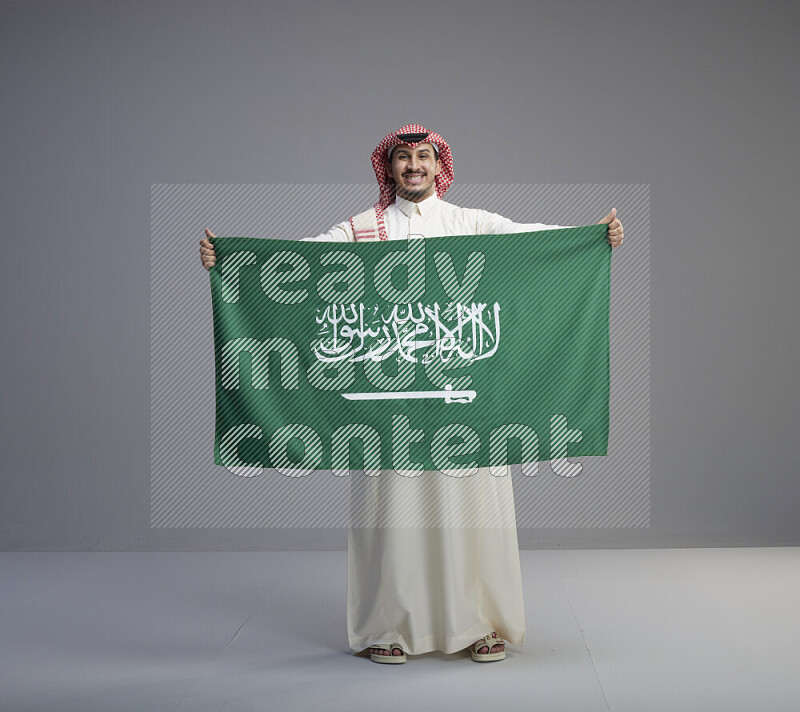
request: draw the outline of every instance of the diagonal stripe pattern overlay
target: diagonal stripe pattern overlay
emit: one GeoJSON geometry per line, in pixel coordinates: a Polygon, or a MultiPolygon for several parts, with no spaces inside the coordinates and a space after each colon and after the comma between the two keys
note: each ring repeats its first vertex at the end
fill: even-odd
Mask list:
{"type": "MultiPolygon", "coordinates": [[[[373,202],[373,185],[204,185],[166,184],[151,188],[151,527],[250,527],[329,528],[350,526],[354,500],[378,496],[364,470],[340,471],[293,472],[288,463],[274,463],[281,471],[251,467],[219,467],[220,447],[214,452],[215,399],[214,336],[208,274],[200,265],[198,243],[206,226],[220,236],[242,236],[291,240],[319,233],[373,202]]],[[[592,527],[645,527],[649,525],[650,397],[650,350],[649,185],[465,185],[452,187],[447,202],[490,210],[522,223],[538,221],[566,225],[593,225],[614,206],[625,227],[625,244],[611,256],[610,347],[610,434],[607,457],[570,455],[568,460],[531,463],[532,457],[510,467],[517,526],[525,528],[592,527]]],[[[414,512],[387,526],[454,526],[452,514],[445,511],[414,512]]],[[[457,526],[491,526],[496,519],[488,503],[484,511],[460,512],[457,526]]],[[[228,281],[224,287],[226,300],[236,300],[238,284],[228,281]]],[[[467,479],[439,476],[463,493],[467,479]]],[[[357,398],[341,402],[366,413],[370,406],[357,398]]],[[[284,374],[276,369],[269,374],[270,388],[281,383],[284,374]]],[[[437,400],[418,400],[428,410],[442,408],[437,400]]],[[[267,378],[253,357],[253,379],[267,378]]],[[[222,375],[231,384],[238,374],[231,368],[222,375]]],[[[556,437],[567,437],[566,425],[551,432],[556,437]]],[[[215,293],[215,305],[222,302],[221,291],[215,293]]],[[[583,452],[601,452],[605,448],[593,447],[583,452]]]]}

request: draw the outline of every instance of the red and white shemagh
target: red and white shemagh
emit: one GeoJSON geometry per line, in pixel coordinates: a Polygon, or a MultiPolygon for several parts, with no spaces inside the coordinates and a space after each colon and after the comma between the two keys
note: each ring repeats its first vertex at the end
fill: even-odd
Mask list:
{"type": "Polygon", "coordinates": [[[439,151],[438,158],[441,162],[441,171],[435,178],[434,185],[437,197],[441,199],[454,180],[453,162],[449,144],[437,133],[429,131],[422,126],[415,124],[407,124],[396,131],[385,136],[372,153],[371,159],[380,190],[379,199],[373,206],[377,219],[380,240],[388,240],[383,218],[383,210],[391,204],[396,199],[396,185],[393,177],[387,174],[387,166],[391,166],[387,154],[390,148],[400,144],[404,144],[414,148],[423,143],[435,143],[439,151]],[[423,134],[416,141],[409,138],[408,134],[423,134]]]}

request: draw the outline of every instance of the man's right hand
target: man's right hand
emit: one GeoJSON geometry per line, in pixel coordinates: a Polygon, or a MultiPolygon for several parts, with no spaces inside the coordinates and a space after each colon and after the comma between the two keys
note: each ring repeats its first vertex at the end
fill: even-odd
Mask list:
{"type": "Polygon", "coordinates": [[[214,266],[216,259],[214,248],[212,243],[208,238],[215,238],[216,236],[209,230],[205,228],[205,231],[207,238],[200,240],[200,249],[202,265],[207,270],[214,266]]]}

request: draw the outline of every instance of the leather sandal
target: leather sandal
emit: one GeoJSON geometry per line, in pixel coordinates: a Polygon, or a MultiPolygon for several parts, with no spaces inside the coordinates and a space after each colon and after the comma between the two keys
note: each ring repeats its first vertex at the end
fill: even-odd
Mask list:
{"type": "Polygon", "coordinates": [[[485,662],[503,660],[506,654],[504,649],[499,652],[491,653],[491,647],[501,644],[505,645],[505,641],[494,632],[485,636],[470,647],[471,656],[474,661],[481,662],[485,662]],[[482,653],[476,652],[483,647],[487,647],[487,653],[482,653]]]}
{"type": "Polygon", "coordinates": [[[373,648],[377,648],[388,651],[389,655],[377,654],[371,651],[370,652],[370,658],[373,662],[380,663],[405,663],[407,659],[406,653],[403,650],[399,643],[393,643],[391,644],[375,644],[368,647],[373,648]],[[402,651],[402,655],[394,655],[392,650],[396,648],[402,651]]]}

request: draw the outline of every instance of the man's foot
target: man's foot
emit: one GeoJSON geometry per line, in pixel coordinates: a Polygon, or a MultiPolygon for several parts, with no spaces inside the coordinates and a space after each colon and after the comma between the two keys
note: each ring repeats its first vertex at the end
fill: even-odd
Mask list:
{"type": "Polygon", "coordinates": [[[470,648],[472,660],[479,662],[487,662],[505,659],[505,642],[494,630],[493,632],[474,642],[470,648]]]}
{"type": "Polygon", "coordinates": [[[491,650],[485,645],[479,648],[477,651],[480,654],[485,654],[489,652],[494,653],[500,652],[504,651],[504,643],[500,643],[498,644],[492,645],[491,650]]]}
{"type": "MultiPolygon", "coordinates": [[[[374,648],[374,647],[370,649],[372,654],[385,655],[390,655],[389,651],[381,648],[374,648]]],[[[403,650],[398,646],[394,646],[391,652],[392,655],[396,655],[398,656],[403,655],[403,650]]]]}
{"type": "Polygon", "coordinates": [[[370,657],[373,662],[380,663],[387,663],[394,664],[405,663],[407,659],[406,655],[398,642],[386,644],[380,646],[372,646],[370,649],[370,657]]]}

